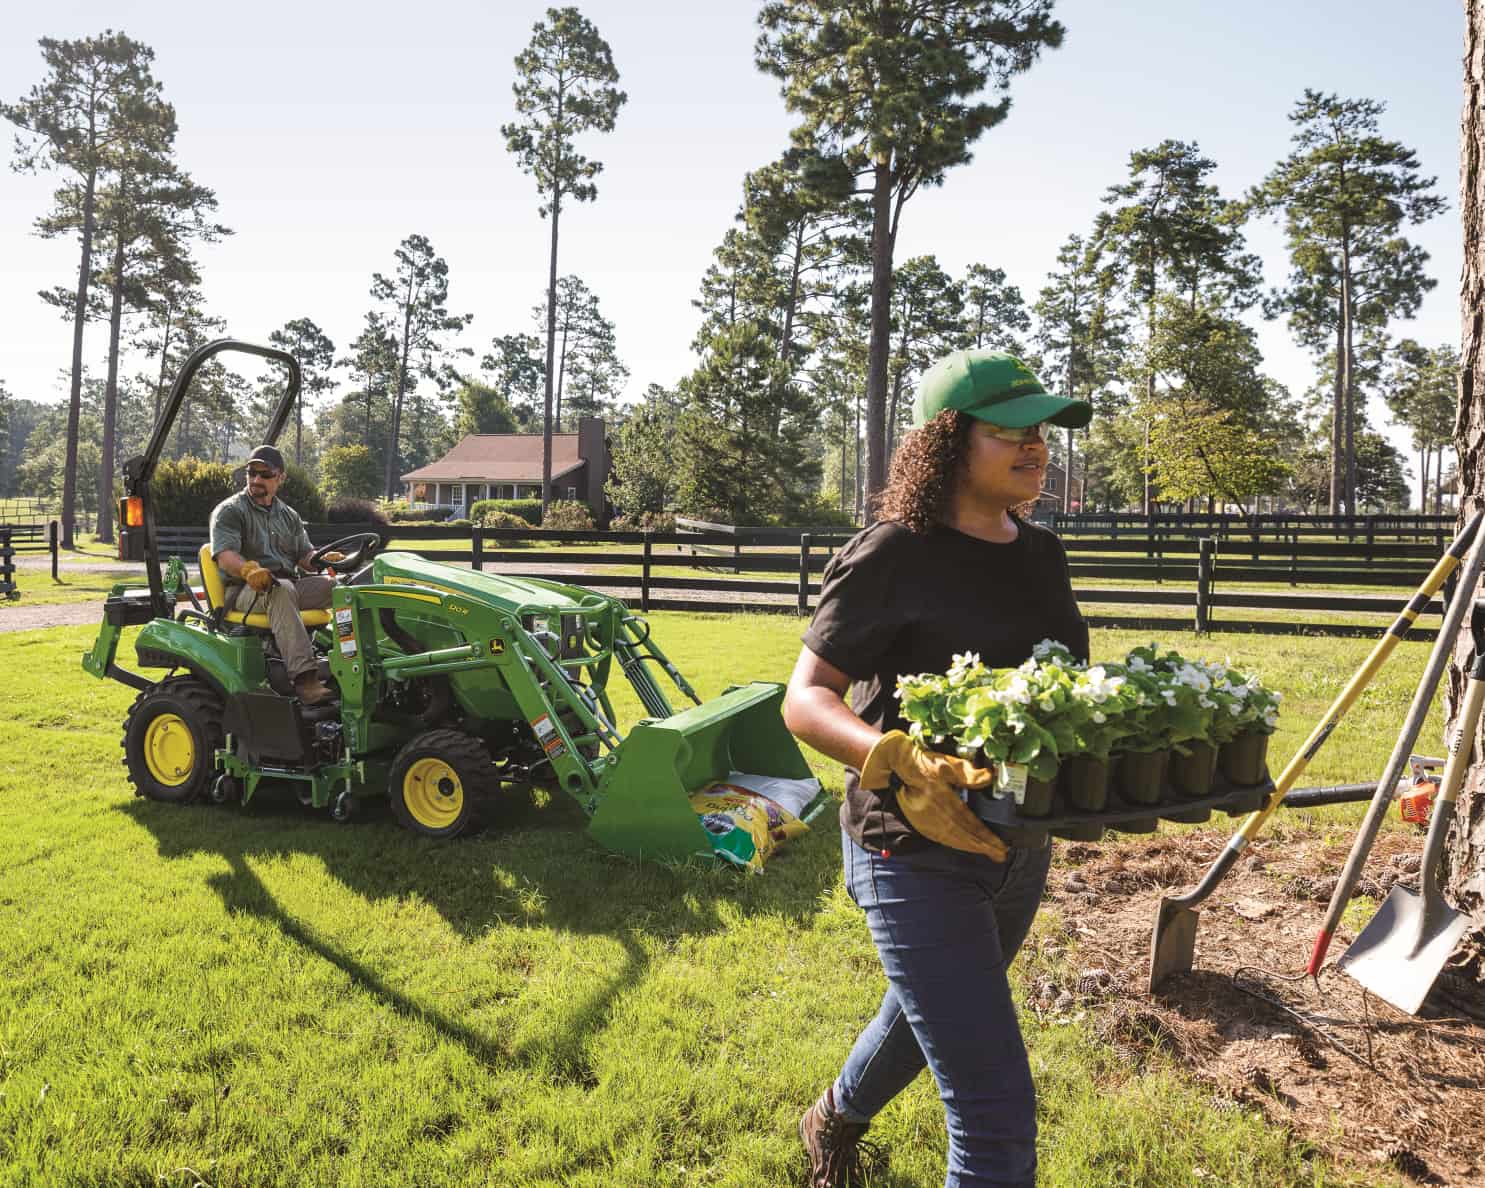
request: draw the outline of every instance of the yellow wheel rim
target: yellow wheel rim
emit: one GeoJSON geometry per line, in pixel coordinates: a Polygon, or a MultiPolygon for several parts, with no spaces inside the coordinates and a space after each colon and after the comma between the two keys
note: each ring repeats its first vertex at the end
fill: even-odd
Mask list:
{"type": "Polygon", "coordinates": [[[166,713],[155,717],[148,725],[144,741],[144,757],[151,777],[162,785],[174,787],[184,783],[191,777],[195,763],[195,745],[191,731],[182,718],[176,714],[166,713]]]}
{"type": "Polygon", "coordinates": [[[461,781],[453,768],[441,759],[430,757],[417,760],[411,765],[404,778],[402,792],[403,798],[410,814],[419,825],[431,830],[441,830],[454,824],[462,812],[464,797],[461,781]]]}

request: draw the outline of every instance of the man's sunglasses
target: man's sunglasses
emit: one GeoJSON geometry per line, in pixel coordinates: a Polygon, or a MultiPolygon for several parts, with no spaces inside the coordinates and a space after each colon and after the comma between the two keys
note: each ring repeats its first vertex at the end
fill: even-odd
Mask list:
{"type": "Polygon", "coordinates": [[[275,477],[276,471],[259,467],[248,467],[248,474],[254,477],[265,479],[269,479],[275,477]]]}
{"type": "Polygon", "coordinates": [[[999,440],[1012,444],[1027,444],[1044,439],[1049,429],[1048,423],[1040,423],[1020,428],[1005,428],[985,423],[989,434],[999,440]]]}

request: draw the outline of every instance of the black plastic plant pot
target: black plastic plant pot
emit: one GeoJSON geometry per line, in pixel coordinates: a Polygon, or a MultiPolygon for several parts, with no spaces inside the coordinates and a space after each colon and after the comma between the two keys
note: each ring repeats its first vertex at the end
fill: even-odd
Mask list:
{"type": "Polygon", "coordinates": [[[1261,783],[1266,777],[1266,758],[1270,735],[1255,731],[1242,734],[1222,745],[1219,752],[1219,763],[1223,776],[1233,784],[1246,786],[1261,783]]]}
{"type": "Polygon", "coordinates": [[[1142,752],[1125,752],[1119,766],[1118,787],[1121,798],[1131,804],[1156,804],[1161,800],[1170,753],[1167,749],[1142,752]]]}
{"type": "Polygon", "coordinates": [[[1046,817],[1051,813],[1054,793],[1057,785],[1057,777],[1055,773],[1051,780],[1038,780],[1028,774],[1027,782],[1023,800],[1017,807],[1020,815],[1026,817],[1046,817]]]}
{"type": "Polygon", "coordinates": [[[1217,756],[1216,748],[1204,740],[1190,740],[1182,744],[1187,753],[1183,755],[1178,750],[1172,751],[1169,768],[1170,780],[1178,795],[1191,799],[1202,798],[1210,795],[1216,768],[1217,756]]]}
{"type": "Polygon", "coordinates": [[[1089,755],[1068,757],[1061,765],[1061,776],[1063,792],[1067,802],[1072,808],[1080,812],[1102,812],[1108,805],[1109,763],[1089,755]]]}

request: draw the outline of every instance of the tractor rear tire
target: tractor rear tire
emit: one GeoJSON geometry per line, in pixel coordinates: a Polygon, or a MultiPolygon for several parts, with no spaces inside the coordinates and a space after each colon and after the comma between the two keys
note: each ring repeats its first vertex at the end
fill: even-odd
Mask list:
{"type": "Polygon", "coordinates": [[[435,838],[451,838],[473,829],[477,825],[476,805],[499,786],[491,757],[483,741],[455,729],[433,729],[414,736],[399,752],[389,773],[389,792],[394,813],[401,824],[416,833],[435,838]]]}
{"type": "Polygon", "coordinates": [[[125,767],[138,795],[166,803],[186,804],[200,799],[208,790],[215,775],[215,752],[223,744],[222,703],[215,691],[194,676],[173,676],[140,693],[127,714],[122,741],[125,767]]]}

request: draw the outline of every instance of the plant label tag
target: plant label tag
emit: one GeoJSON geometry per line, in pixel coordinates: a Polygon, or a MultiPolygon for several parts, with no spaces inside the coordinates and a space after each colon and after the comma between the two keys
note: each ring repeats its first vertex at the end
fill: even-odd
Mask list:
{"type": "Polygon", "coordinates": [[[1010,793],[1017,805],[1024,804],[1028,778],[1028,769],[1025,765],[1009,763],[998,764],[996,788],[1000,794],[1010,793]]]}

